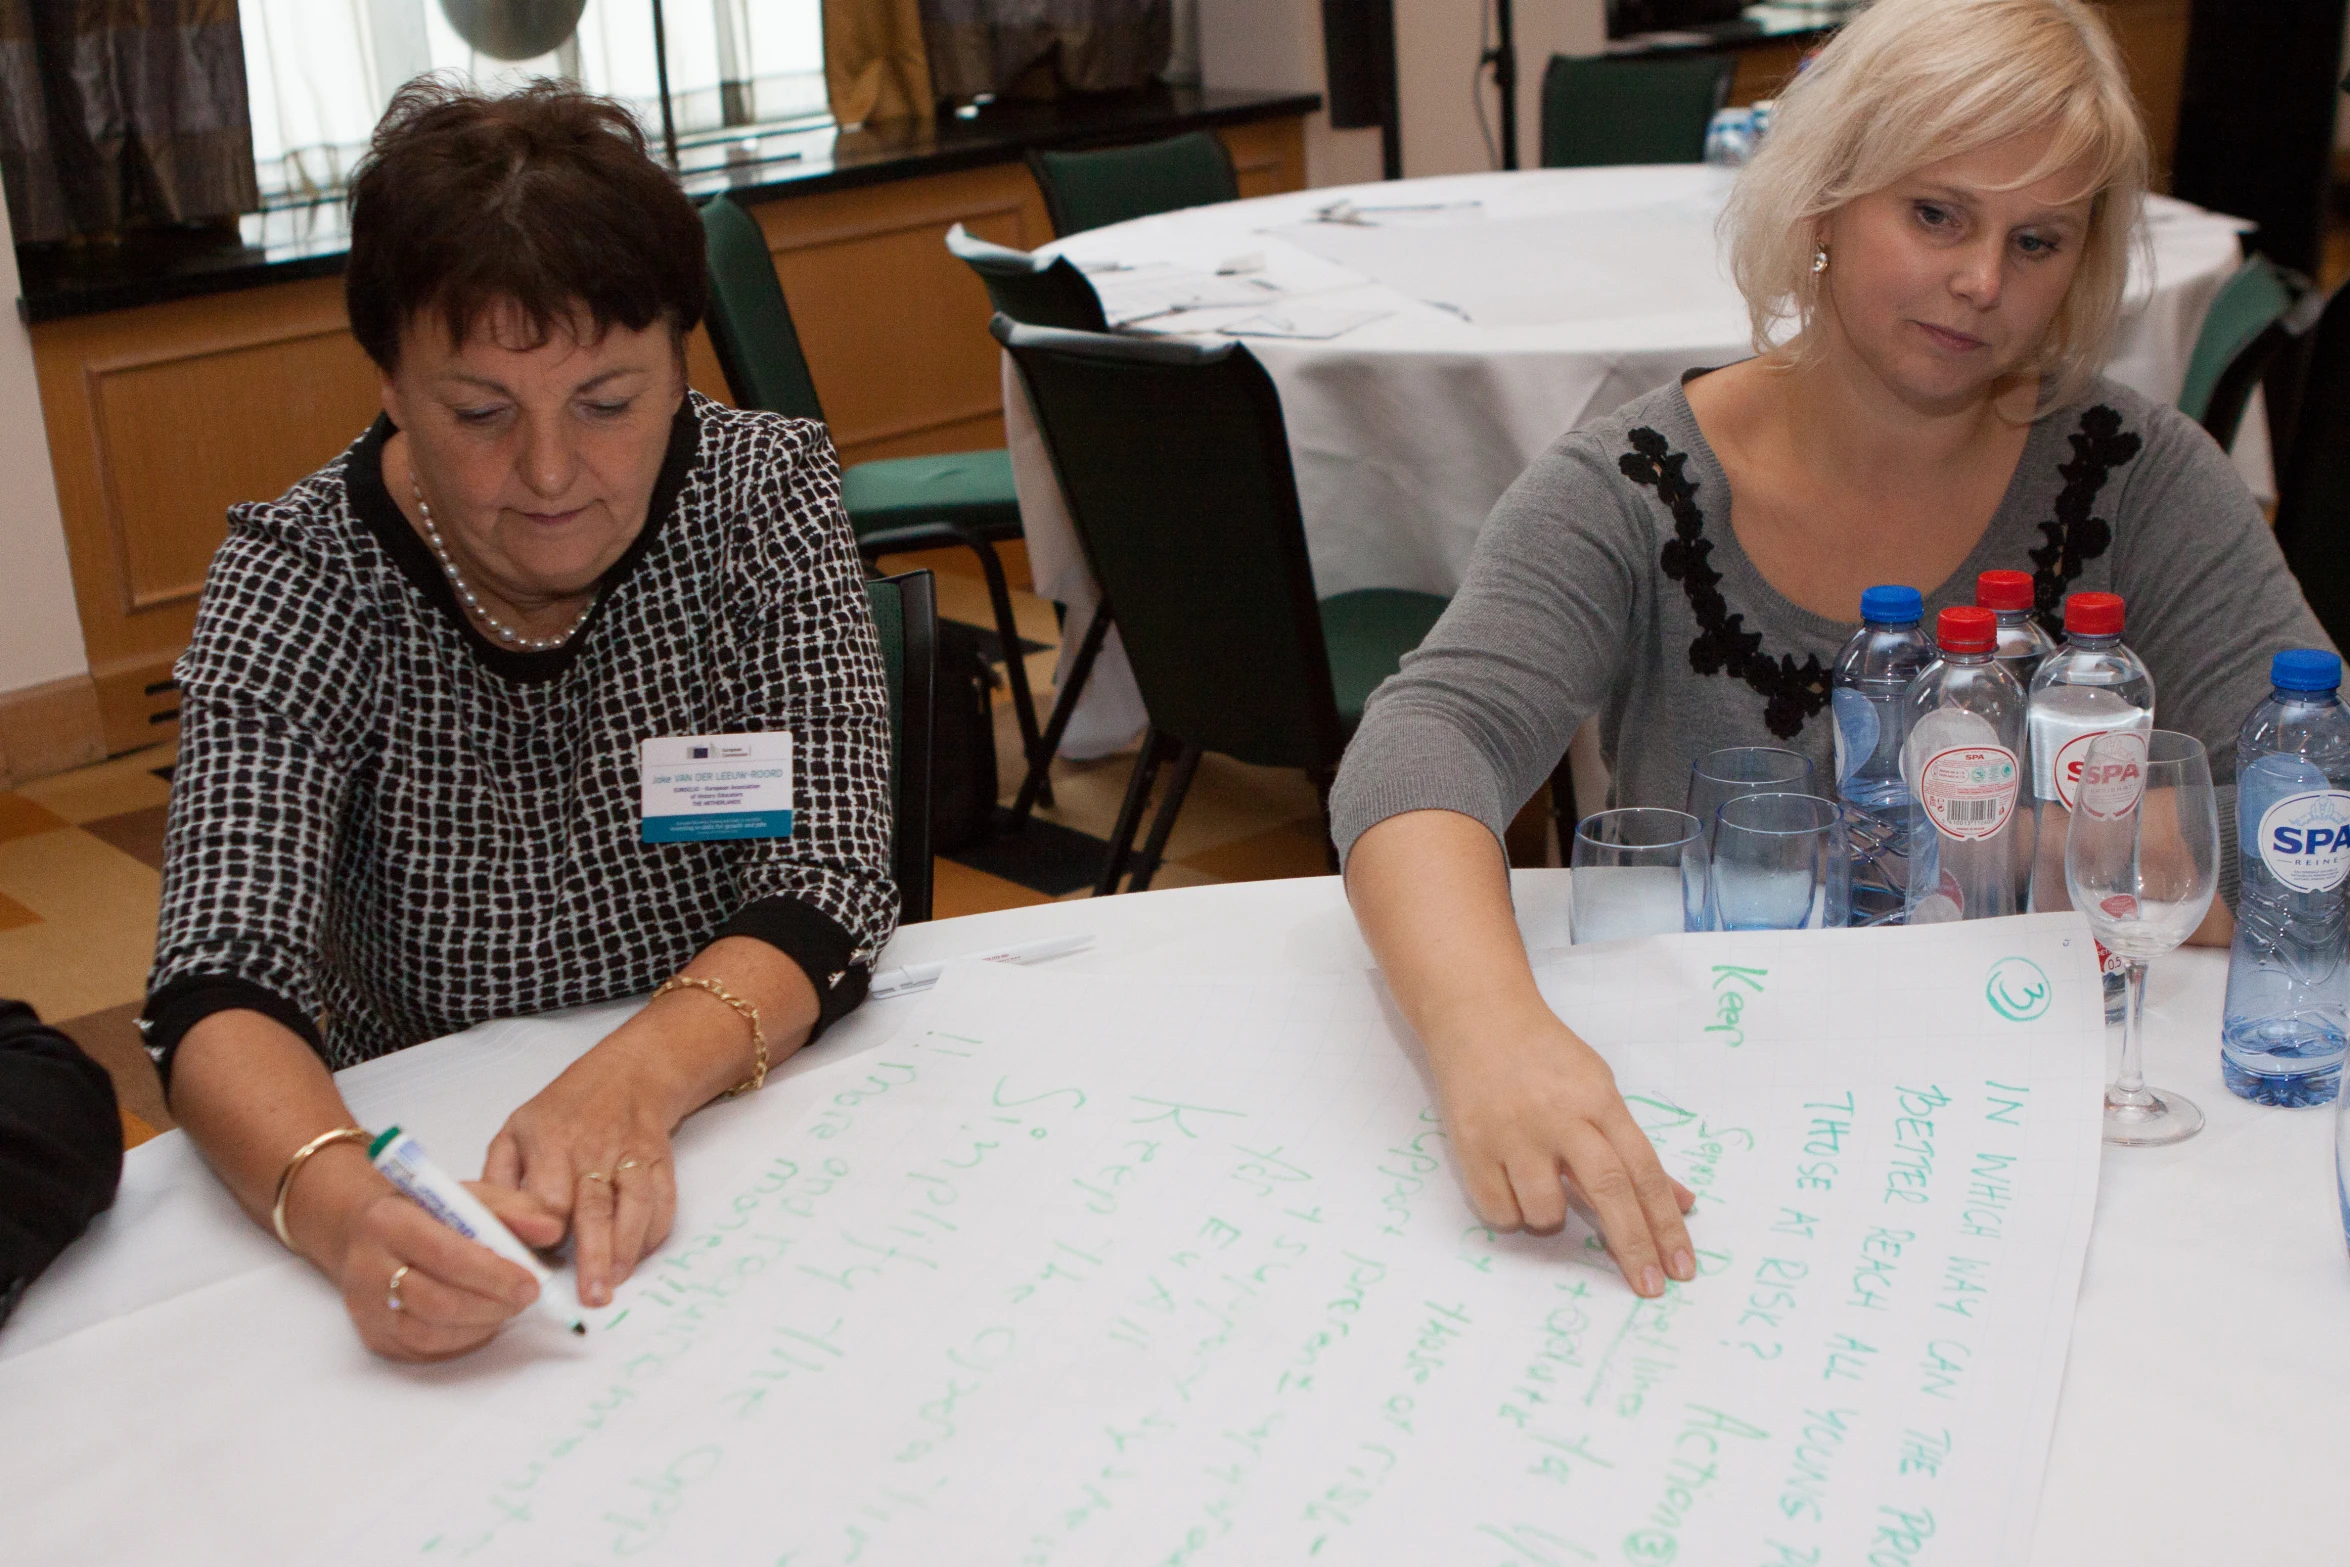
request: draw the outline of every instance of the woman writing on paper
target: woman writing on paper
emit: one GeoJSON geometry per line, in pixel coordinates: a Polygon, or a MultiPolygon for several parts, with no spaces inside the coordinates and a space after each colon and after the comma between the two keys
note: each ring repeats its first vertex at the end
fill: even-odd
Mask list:
{"type": "Polygon", "coordinates": [[[881,662],[823,428],[718,406],[686,390],[682,344],[705,302],[700,220],[623,108],[553,84],[490,99],[422,81],[397,96],[354,183],[347,297],[354,334],[380,370],[384,416],[347,451],[274,503],[239,506],[208,575],[192,645],[177,669],[183,696],[157,955],[143,1023],[179,1119],[247,1210],[334,1280],[364,1341],[394,1358],[445,1357],[482,1343],[535,1294],[527,1273],[433,1222],[373,1170],[329,1071],[496,1018],[656,992],[655,1000],[512,1113],[490,1146],[480,1195],[530,1245],[572,1238],[581,1300],[595,1306],[668,1231],[675,1202],[669,1136],[687,1113],[764,1072],[858,1002],[898,902],[888,871],[888,728],[881,662]],[[770,764],[789,736],[790,787],[714,824],[658,785],[660,756],[735,749],[770,764]]]}
{"type": "Polygon", "coordinates": [[[2132,644],[2153,668],[2166,726],[2198,735],[2224,770],[2237,723],[2264,695],[2273,651],[2326,644],[2249,495],[2218,448],[2184,417],[2099,376],[2120,310],[2146,182],[2147,148],[2117,51],[2095,9],[2076,0],[1879,0],[1831,42],[1779,101],[1772,136],[1742,174],[1725,219],[1732,269],[1749,304],[1758,356],[1651,393],[1569,434],[1531,467],[1498,504],[1447,615],[1370,703],[1332,797],[1356,915],[1433,1063],[1469,1197],[1489,1224],[1546,1230],[1562,1224],[1569,1199],[1588,1204],[1628,1281],[1648,1296],[1695,1271],[1680,1190],[1632,1121],[1602,1060],[1540,1000],[1511,914],[1499,832],[1595,714],[1618,805],[1681,805],[1692,759],[1716,747],[1759,743],[1829,757],[1829,671],[1869,585],[1900,582],[1922,590],[1929,610],[1966,602],[1981,569],[2031,569],[2044,616],[2076,589],[2125,597],[2132,644]]]}

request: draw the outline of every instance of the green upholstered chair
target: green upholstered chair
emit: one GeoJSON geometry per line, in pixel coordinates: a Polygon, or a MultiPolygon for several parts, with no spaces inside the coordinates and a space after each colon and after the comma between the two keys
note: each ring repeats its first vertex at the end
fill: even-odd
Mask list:
{"type": "Polygon", "coordinates": [[[988,292],[994,310],[1024,324],[1097,332],[1110,330],[1100,300],[1089,279],[1066,257],[1045,258],[973,236],[959,222],[949,229],[945,240],[949,251],[976,273],[988,292]]]}
{"type": "Polygon", "coordinates": [[[931,919],[933,882],[930,824],[937,626],[934,579],[928,570],[868,580],[867,592],[883,658],[891,715],[891,794],[893,829],[893,874],[901,895],[901,923],[919,923],[931,919]]]}
{"type": "Polygon", "coordinates": [[[1236,200],[1240,194],[1228,151],[1217,137],[1207,132],[1194,132],[1157,142],[1088,152],[1029,152],[1028,162],[1058,237],[1163,212],[1236,200]]]}
{"type": "MultiPolygon", "coordinates": [[[[1023,537],[1008,451],[995,449],[872,461],[843,469],[841,496],[861,553],[869,562],[885,553],[957,545],[973,550],[985,576],[1024,748],[1033,762],[1037,754],[1038,725],[1007,582],[995,544],[1023,537]]],[[[708,249],[710,337],[731,392],[740,405],[820,421],[825,417],[763,234],[754,218],[722,194],[701,208],[708,249]]]]}
{"type": "Polygon", "coordinates": [[[2251,395],[2290,338],[2286,320],[2304,289],[2296,287],[2296,278],[2264,256],[2256,254],[2245,261],[2214,298],[2195,343],[2178,404],[2180,410],[2203,425],[2223,448],[2232,446],[2251,395]]]}
{"type": "Polygon", "coordinates": [[[1541,106],[1541,163],[1545,167],[1701,162],[1710,118],[1725,104],[1736,65],[1725,55],[1699,54],[1651,58],[1551,57],[1543,79],[1541,106]]]}
{"type": "MultiPolygon", "coordinates": [[[[1202,754],[1211,750],[1252,764],[1303,768],[1324,800],[1342,754],[1373,689],[1417,646],[1448,602],[1438,595],[1389,589],[1360,590],[1317,601],[1278,392],[1258,361],[1238,343],[1128,337],[1022,326],[999,314],[990,327],[1023,373],[1083,548],[1116,622],[1150,721],[1096,892],[1113,891],[1132,862],[1132,891],[1148,888],[1202,754]],[[1131,845],[1156,774],[1171,759],[1175,768],[1137,862],[1131,845]]],[[[1053,746],[1100,643],[1090,632],[1045,737],[1053,746]]]]}

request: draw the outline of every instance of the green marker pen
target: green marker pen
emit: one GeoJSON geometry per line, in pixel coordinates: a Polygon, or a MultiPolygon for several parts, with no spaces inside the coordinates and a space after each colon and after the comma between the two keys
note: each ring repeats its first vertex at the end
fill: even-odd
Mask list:
{"type": "Polygon", "coordinates": [[[463,1185],[431,1162],[418,1140],[393,1125],[377,1136],[368,1149],[371,1162],[398,1189],[440,1223],[530,1271],[541,1287],[535,1305],[574,1334],[584,1335],[587,1327],[578,1312],[556,1300],[555,1275],[463,1185]]]}

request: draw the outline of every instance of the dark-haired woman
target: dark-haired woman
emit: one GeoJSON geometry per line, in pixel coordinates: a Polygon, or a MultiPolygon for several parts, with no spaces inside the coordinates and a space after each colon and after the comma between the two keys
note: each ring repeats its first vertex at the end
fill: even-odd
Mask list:
{"type": "Polygon", "coordinates": [[[179,1119],[247,1210],[334,1280],[364,1341],[394,1358],[446,1357],[482,1343],[536,1294],[527,1273],[440,1227],[375,1174],[329,1071],[493,1019],[653,992],[656,999],[506,1119],[476,1190],[527,1243],[574,1242],[580,1298],[596,1305],[667,1232],[675,1204],[669,1135],[700,1104],[746,1086],[857,1003],[892,924],[884,686],[830,444],[821,426],[721,408],[686,390],[681,343],[705,303],[699,218],[617,105],[551,85],[492,99],[425,82],[394,100],[353,189],[347,296],[354,333],[380,369],[385,415],[342,456],[273,503],[236,507],[179,671],[183,700],[158,949],[143,1023],[179,1119]],[[643,742],[753,736],[767,755],[789,734],[793,817],[729,827],[786,834],[649,842],[639,812],[643,742]]]}

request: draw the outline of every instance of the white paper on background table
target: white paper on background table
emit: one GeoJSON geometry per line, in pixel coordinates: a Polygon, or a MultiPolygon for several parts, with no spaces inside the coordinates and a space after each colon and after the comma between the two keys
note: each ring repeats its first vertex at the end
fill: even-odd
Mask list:
{"type": "Polygon", "coordinates": [[[1546,995],[1604,1050],[1670,1168],[1697,1190],[1701,1279],[1649,1304],[1630,1295],[1586,1236],[1495,1237],[1468,1214],[1413,1057],[1370,978],[1164,983],[958,967],[893,1044],[850,1064],[815,1114],[740,1173],[723,1222],[677,1239],[575,1364],[447,1398],[434,1472],[331,1553],[344,1561],[1009,1562],[2011,1563],[2026,1555],[2096,1184],[2102,1004],[2085,927],[2072,914],[1914,930],[1675,937],[1572,953],[1542,969],[1546,995]]]}
{"type": "Polygon", "coordinates": [[[1301,304],[1276,312],[1261,313],[1219,326],[1218,331],[1227,336],[1323,341],[1331,340],[1368,323],[1388,317],[1394,312],[1381,309],[1350,309],[1301,304]]]}
{"type": "Polygon", "coordinates": [[[1281,298],[1284,291],[1275,281],[1252,275],[1231,276],[1182,266],[1151,264],[1094,274],[1090,280],[1112,327],[1194,311],[1267,304],[1281,298]]]}

